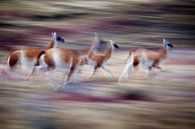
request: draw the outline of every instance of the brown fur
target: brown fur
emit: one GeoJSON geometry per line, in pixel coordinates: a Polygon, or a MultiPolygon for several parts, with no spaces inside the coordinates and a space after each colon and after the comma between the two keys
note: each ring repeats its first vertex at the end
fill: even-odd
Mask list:
{"type": "MultiPolygon", "coordinates": [[[[166,58],[167,54],[166,49],[162,47],[163,48],[161,48],[158,50],[157,51],[145,49],[137,49],[134,53],[134,57],[133,66],[136,67],[140,62],[141,57],[142,55],[142,51],[145,51],[146,55],[148,59],[153,61],[153,65],[152,66],[157,68],[161,68],[157,65],[159,65],[160,61],[166,58]]],[[[129,57],[131,56],[131,52],[130,50],[129,57]]]]}
{"type": "MultiPolygon", "coordinates": [[[[7,62],[7,63],[11,69],[12,68],[15,67],[15,66],[18,62],[21,56],[21,52],[23,52],[26,59],[34,61],[32,60],[35,59],[36,59],[35,66],[39,65],[39,59],[41,55],[45,53],[45,50],[40,49],[36,48],[37,49],[33,49],[17,50],[15,51],[11,50],[8,58],[10,59],[7,62]]],[[[50,49],[54,47],[54,37],[52,37],[48,46],[47,49],[50,49]]]]}
{"type": "Polygon", "coordinates": [[[95,64],[94,71],[92,75],[94,75],[98,68],[102,67],[103,63],[107,61],[109,59],[110,59],[112,52],[112,47],[108,48],[105,52],[101,53],[97,53],[93,52],[92,48],[90,49],[87,55],[88,58],[95,62],[95,64]]]}
{"type": "Polygon", "coordinates": [[[47,70],[48,69],[52,69],[56,68],[53,57],[53,53],[56,52],[58,52],[58,56],[60,57],[64,64],[71,64],[70,68],[70,72],[68,74],[67,82],[68,80],[69,82],[70,78],[78,65],[82,65],[85,64],[85,57],[84,59],[83,57],[81,61],[81,56],[79,55],[78,51],[71,49],[55,48],[53,48],[51,49],[46,50],[44,57],[44,60],[45,62],[48,66],[47,70]]]}
{"type": "Polygon", "coordinates": [[[39,60],[40,62],[39,58],[40,60],[41,55],[45,54],[45,50],[41,50],[39,53],[39,54],[36,59],[36,63],[35,66],[39,66],[40,64],[40,63],[39,60]]]}
{"type": "Polygon", "coordinates": [[[10,52],[8,63],[8,65],[12,68],[16,65],[19,59],[20,52],[18,51],[14,51],[16,52],[10,52]]]}
{"type": "Polygon", "coordinates": [[[10,53],[9,57],[8,64],[10,67],[11,68],[13,68],[18,62],[21,55],[21,52],[23,52],[25,57],[29,60],[36,59],[40,57],[40,55],[44,53],[44,50],[40,49],[34,49],[30,50],[18,50],[10,53]]]}
{"type": "Polygon", "coordinates": [[[50,49],[54,47],[54,42],[55,42],[53,37],[52,37],[48,46],[47,49],[50,49]]]}

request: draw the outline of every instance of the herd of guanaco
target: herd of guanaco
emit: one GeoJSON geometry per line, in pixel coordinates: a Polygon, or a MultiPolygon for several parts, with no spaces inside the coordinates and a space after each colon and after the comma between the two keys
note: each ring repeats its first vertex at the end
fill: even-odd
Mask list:
{"type": "MultiPolygon", "coordinates": [[[[50,41],[48,47],[44,49],[30,49],[11,51],[7,60],[7,64],[11,72],[17,66],[18,62],[22,68],[27,68],[32,70],[27,77],[28,80],[33,74],[36,69],[41,70],[45,73],[45,77],[49,76],[46,73],[55,69],[61,69],[64,73],[63,79],[62,81],[62,85],[57,86],[57,88],[68,83],[73,81],[74,75],[78,74],[81,66],[86,64],[93,66],[93,70],[92,77],[96,73],[97,69],[101,69],[110,74],[113,75],[111,71],[107,66],[107,62],[111,57],[113,53],[114,49],[119,49],[119,46],[112,40],[108,40],[109,47],[102,52],[100,52],[96,49],[99,47],[100,39],[95,32],[95,37],[92,43],[89,48],[84,54],[80,54],[77,50],[68,48],[63,48],[58,46],[59,43],[65,43],[65,40],[60,36],[58,36],[56,32],[52,32],[52,36],[50,41]]],[[[128,56],[128,60],[120,76],[119,77],[118,82],[120,82],[122,78],[129,78],[130,74],[134,69],[136,67],[140,64],[148,70],[148,75],[153,68],[161,69],[159,63],[166,58],[170,49],[174,47],[170,42],[163,38],[163,46],[158,51],[141,48],[134,51],[130,51],[128,56]]],[[[48,77],[49,82],[51,87],[54,88],[54,86],[50,78],[48,77]]]]}

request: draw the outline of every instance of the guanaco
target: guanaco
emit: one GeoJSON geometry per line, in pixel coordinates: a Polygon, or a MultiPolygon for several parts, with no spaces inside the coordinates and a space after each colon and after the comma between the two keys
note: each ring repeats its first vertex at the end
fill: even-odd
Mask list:
{"type": "MultiPolygon", "coordinates": [[[[32,72],[29,74],[28,78],[30,77],[35,70],[35,66],[38,65],[38,59],[39,59],[41,55],[45,53],[45,50],[43,49],[36,48],[32,49],[18,50],[11,52],[10,52],[7,62],[8,65],[11,71],[19,62],[21,64],[22,68],[32,68],[32,72]]],[[[57,46],[59,42],[64,43],[64,39],[61,37],[59,35],[58,37],[56,32],[52,32],[52,37],[48,46],[47,49],[50,49],[54,47],[58,47],[57,46]]]]}
{"type": "Polygon", "coordinates": [[[160,65],[159,67],[160,62],[166,58],[167,58],[169,51],[169,50],[173,48],[173,44],[165,39],[163,39],[163,47],[162,47],[157,51],[145,49],[140,49],[140,48],[133,52],[130,52],[129,57],[130,57],[122,73],[119,78],[119,82],[122,78],[123,76],[128,77],[130,73],[131,72],[132,72],[134,68],[140,64],[142,64],[142,66],[146,67],[148,71],[148,74],[146,75],[150,75],[149,74],[153,67],[154,68],[161,69],[160,65]]]}
{"type": "MultiPolygon", "coordinates": [[[[57,48],[54,48],[46,50],[44,54],[40,57],[40,66],[42,66],[41,69],[45,71],[50,71],[54,69],[59,68],[63,70],[64,74],[64,78],[62,82],[62,85],[65,85],[69,83],[72,76],[72,75],[78,71],[80,66],[86,64],[87,61],[86,56],[80,55],[78,51],[73,49],[57,48]]],[[[54,86],[50,79],[49,80],[50,86],[54,88],[54,86]]],[[[60,87],[60,85],[56,88],[56,89],[60,87]]]]}
{"type": "Polygon", "coordinates": [[[94,47],[91,47],[88,52],[87,55],[88,64],[92,66],[93,66],[93,71],[92,76],[94,76],[98,68],[102,68],[102,69],[110,74],[113,74],[110,72],[112,71],[108,69],[106,65],[107,61],[109,60],[113,53],[114,49],[119,49],[119,46],[118,45],[114,43],[115,42],[111,40],[109,41],[110,43],[110,47],[106,50],[105,51],[100,53],[101,52],[96,52],[94,51],[94,47]]]}

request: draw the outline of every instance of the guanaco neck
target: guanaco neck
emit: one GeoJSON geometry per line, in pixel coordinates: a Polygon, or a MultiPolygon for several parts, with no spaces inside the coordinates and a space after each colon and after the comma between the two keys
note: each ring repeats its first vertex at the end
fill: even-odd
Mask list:
{"type": "Polygon", "coordinates": [[[54,40],[53,37],[50,41],[50,42],[47,48],[49,49],[53,48],[54,44],[54,40]]]}
{"type": "MultiPolygon", "coordinates": [[[[105,59],[109,59],[112,55],[114,49],[112,45],[112,44],[110,44],[111,46],[104,52],[105,58],[105,59]]],[[[94,47],[92,46],[89,50],[87,54],[87,58],[91,59],[94,55],[95,54],[94,51],[94,47]]]]}
{"type": "Polygon", "coordinates": [[[105,53],[106,57],[106,59],[108,59],[112,56],[114,49],[113,45],[114,44],[110,43],[110,48],[107,49],[105,53]]]}
{"type": "Polygon", "coordinates": [[[91,57],[92,59],[95,53],[94,52],[95,46],[93,44],[89,49],[87,53],[87,58],[91,59],[91,57]]]}
{"type": "Polygon", "coordinates": [[[112,48],[108,48],[105,53],[105,58],[108,59],[112,56],[112,50],[113,52],[112,48]]]}
{"type": "Polygon", "coordinates": [[[168,49],[164,47],[163,47],[159,50],[160,56],[160,57],[164,59],[165,58],[167,57],[168,53],[168,49]]]}
{"type": "Polygon", "coordinates": [[[58,44],[58,42],[52,37],[49,44],[47,48],[49,49],[54,48],[56,48],[58,44]]]}

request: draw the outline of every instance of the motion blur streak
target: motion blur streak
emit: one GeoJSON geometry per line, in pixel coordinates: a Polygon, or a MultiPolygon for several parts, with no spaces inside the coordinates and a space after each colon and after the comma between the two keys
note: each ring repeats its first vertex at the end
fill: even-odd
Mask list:
{"type": "MultiPolygon", "coordinates": [[[[34,0],[0,0],[0,91],[0,129],[102,129],[181,129],[191,129],[195,127],[195,43],[194,45],[195,29],[195,2],[192,0],[95,0],[62,0],[54,1],[46,0],[42,1],[34,0]],[[65,39],[66,44],[59,44],[60,47],[77,49],[81,54],[88,50],[96,32],[104,41],[114,40],[120,46],[108,61],[107,65],[114,75],[114,78],[104,71],[98,70],[94,77],[90,77],[94,69],[87,65],[81,67],[77,81],[61,88],[55,91],[47,86],[47,82],[44,78],[42,71],[36,71],[33,76],[31,82],[25,80],[27,71],[21,71],[20,65],[17,67],[15,73],[8,71],[6,61],[10,51],[32,48],[46,48],[50,40],[51,32],[56,32],[65,39]],[[118,78],[122,71],[125,65],[125,60],[128,56],[129,49],[133,51],[139,48],[145,48],[156,50],[161,47],[163,37],[174,44],[174,48],[170,52],[166,60],[160,65],[163,70],[154,69],[150,78],[144,78],[144,69],[138,70],[135,68],[132,76],[117,83],[118,78]]],[[[62,79],[63,74],[60,68],[48,73],[56,87],[62,79]]],[[[100,44],[100,49],[106,50],[107,46],[105,42],[100,44]]]]}

